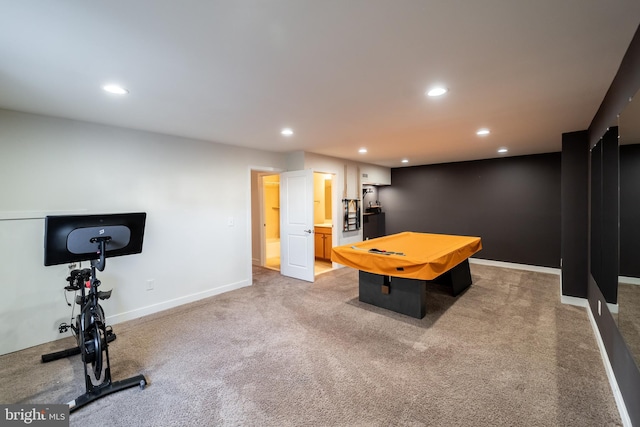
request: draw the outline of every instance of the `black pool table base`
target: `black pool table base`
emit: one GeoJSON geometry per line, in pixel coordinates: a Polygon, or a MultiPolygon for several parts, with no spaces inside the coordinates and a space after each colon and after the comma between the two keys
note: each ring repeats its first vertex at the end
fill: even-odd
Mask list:
{"type": "Polygon", "coordinates": [[[431,282],[451,286],[453,295],[457,296],[472,284],[472,280],[468,260],[466,260],[431,281],[380,275],[359,270],[359,300],[366,303],[420,319],[426,315],[426,283],[431,282]]]}

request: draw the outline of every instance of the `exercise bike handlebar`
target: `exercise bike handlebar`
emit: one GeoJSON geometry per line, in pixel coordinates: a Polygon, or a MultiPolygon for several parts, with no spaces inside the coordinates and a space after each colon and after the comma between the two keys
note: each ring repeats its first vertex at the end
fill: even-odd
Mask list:
{"type": "Polygon", "coordinates": [[[106,248],[105,247],[107,242],[111,241],[111,236],[104,236],[100,237],[94,237],[90,240],[92,243],[97,242],[99,245],[99,252],[98,250],[99,259],[91,260],[91,266],[94,267],[100,271],[103,271],[106,265],[106,255],[105,257],[106,248]]]}

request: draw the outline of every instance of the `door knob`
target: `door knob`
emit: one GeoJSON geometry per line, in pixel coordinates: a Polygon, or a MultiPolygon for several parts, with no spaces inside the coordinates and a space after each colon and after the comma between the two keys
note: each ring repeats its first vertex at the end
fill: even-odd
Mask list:
{"type": "Polygon", "coordinates": [[[313,233],[313,230],[309,229],[310,230],[304,230],[305,232],[310,234],[313,233]]]}

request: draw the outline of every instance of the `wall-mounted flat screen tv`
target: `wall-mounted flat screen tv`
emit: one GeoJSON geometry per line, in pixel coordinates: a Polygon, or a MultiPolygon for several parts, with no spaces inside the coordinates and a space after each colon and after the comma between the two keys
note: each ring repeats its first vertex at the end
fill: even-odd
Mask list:
{"type": "Polygon", "coordinates": [[[47,266],[91,260],[101,258],[100,245],[104,244],[104,251],[103,258],[113,257],[141,253],[143,244],[144,231],[146,219],[146,212],[126,213],[95,215],[73,215],[45,216],[44,265],[47,266]]]}

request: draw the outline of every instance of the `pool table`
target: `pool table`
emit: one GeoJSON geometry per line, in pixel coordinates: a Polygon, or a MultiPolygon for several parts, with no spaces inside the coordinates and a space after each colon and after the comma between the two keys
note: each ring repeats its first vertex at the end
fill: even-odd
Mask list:
{"type": "Polygon", "coordinates": [[[476,237],[410,232],[404,232],[332,248],[332,261],[337,263],[359,269],[359,300],[371,304],[422,319],[426,313],[426,282],[442,283],[451,286],[453,295],[458,295],[472,284],[468,258],[482,249],[481,239],[476,237]]]}

